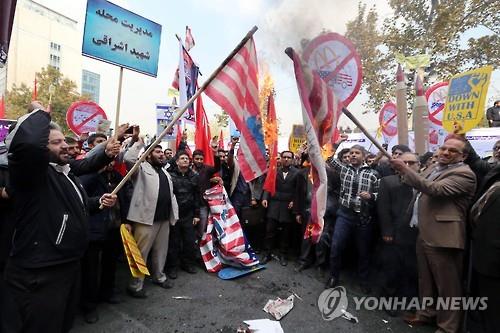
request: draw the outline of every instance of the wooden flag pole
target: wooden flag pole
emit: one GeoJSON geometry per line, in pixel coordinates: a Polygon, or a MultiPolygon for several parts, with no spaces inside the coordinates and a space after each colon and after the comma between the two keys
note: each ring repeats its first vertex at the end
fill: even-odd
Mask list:
{"type": "Polygon", "coordinates": [[[360,129],[363,133],[384,155],[390,159],[392,159],[392,157],[382,146],[364,127],[357,119],[354,115],[344,107],[343,109],[342,107],[342,112],[360,129]]]}
{"type": "MultiPolygon", "coordinates": [[[[364,127],[357,119],[354,115],[352,115],[344,106],[341,111],[353,122],[378,149],[386,156],[390,159],[392,159],[392,157],[381,145],[364,127]]],[[[285,49],[285,53],[292,59],[295,52],[294,52],[293,48],[289,47],[285,49]]]]}
{"type": "MultiPolygon", "coordinates": [[[[194,102],[199,95],[206,89],[211,82],[228,63],[234,56],[254,34],[258,30],[258,26],[254,26],[219,66],[188,101],[185,105],[180,108],[176,109],[176,111],[171,122],[166,126],[162,132],[137,161],[111,193],[112,194],[116,194],[125,184],[135,172],[136,172],[140,165],[153,150],[155,146],[159,144],[163,138],[170,130],[177,121],[184,113],[188,108],[189,105],[194,102]]],[[[101,204],[100,209],[104,208],[101,204]]]]}

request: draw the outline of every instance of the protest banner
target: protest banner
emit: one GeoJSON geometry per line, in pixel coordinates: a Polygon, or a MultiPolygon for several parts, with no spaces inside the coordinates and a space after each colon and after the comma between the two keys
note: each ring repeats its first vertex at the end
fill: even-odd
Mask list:
{"type": "Polygon", "coordinates": [[[339,34],[335,33],[327,33],[320,35],[311,41],[306,47],[303,53],[303,58],[310,68],[318,73],[322,79],[326,81],[333,90],[335,94],[342,102],[346,108],[359,92],[362,81],[362,69],[360,57],[351,41],[339,34]]]}
{"type": "Polygon", "coordinates": [[[127,68],[153,77],[157,77],[158,64],[161,36],[161,25],[105,0],[88,0],[87,4],[82,46],[82,54],[89,57],[120,66],[115,123],[115,127],[118,127],[119,121],[123,75],[123,69],[127,68]]]}
{"type": "Polygon", "coordinates": [[[436,151],[439,146],[442,145],[447,134],[445,130],[442,127],[442,119],[446,98],[448,91],[448,82],[441,82],[433,85],[426,91],[425,95],[427,100],[427,104],[429,115],[429,132],[428,151],[436,151]]]}
{"type": "MultiPolygon", "coordinates": [[[[157,103],[156,106],[156,112],[157,130],[156,135],[159,136],[163,131],[167,125],[171,122],[173,118],[175,113],[175,109],[177,106],[165,104],[161,104],[157,103]]],[[[177,126],[171,128],[169,132],[163,137],[162,141],[171,141],[176,139],[177,131],[177,126]]],[[[177,122],[180,124],[180,121],[177,122]]]]}
{"type": "Polygon", "coordinates": [[[443,117],[443,128],[447,131],[451,133],[458,129],[460,133],[464,133],[477,126],[483,117],[485,101],[493,67],[490,65],[484,67],[458,74],[452,77],[449,83],[449,87],[448,94],[446,99],[443,117]]]}
{"type": "Polygon", "coordinates": [[[83,133],[96,132],[98,128],[101,119],[107,119],[106,113],[97,103],[90,101],[78,101],[71,104],[66,114],[66,121],[68,126],[76,135],[80,135],[83,133]]]}
{"type": "Polygon", "coordinates": [[[398,128],[397,113],[397,108],[396,104],[392,102],[387,102],[382,108],[379,113],[379,125],[383,136],[385,140],[383,141],[388,141],[388,138],[392,137],[397,135],[398,128]]]}
{"type": "Polygon", "coordinates": [[[288,146],[290,151],[294,153],[296,153],[301,146],[306,142],[306,134],[303,125],[294,124],[292,128],[292,131],[289,137],[289,142],[288,146]]]}

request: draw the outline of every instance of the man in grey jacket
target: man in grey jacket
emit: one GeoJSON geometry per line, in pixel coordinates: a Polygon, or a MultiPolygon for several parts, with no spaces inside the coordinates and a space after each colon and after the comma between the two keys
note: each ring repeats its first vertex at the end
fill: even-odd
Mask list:
{"type": "MultiPolygon", "coordinates": [[[[140,166],[139,170],[133,176],[134,187],[127,219],[133,223],[133,234],[143,258],[146,261],[151,250],[151,265],[153,282],[163,288],[172,288],[172,284],[164,273],[164,268],[168,250],[170,226],[175,224],[178,218],[178,206],[173,190],[173,184],[170,176],[164,168],[164,154],[162,147],[158,145],[140,166]]],[[[134,134],[132,138],[132,144],[125,153],[124,160],[128,167],[133,167],[144,144],[139,138],[139,128],[134,126],[134,134]]],[[[148,297],[143,289],[144,278],[132,278],[127,290],[130,296],[138,298],[148,297]]]]}

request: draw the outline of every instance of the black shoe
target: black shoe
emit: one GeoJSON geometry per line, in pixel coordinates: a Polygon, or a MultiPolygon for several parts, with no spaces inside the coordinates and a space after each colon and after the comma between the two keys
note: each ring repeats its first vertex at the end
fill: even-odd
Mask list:
{"type": "Polygon", "coordinates": [[[96,323],[99,319],[99,317],[96,309],[94,309],[84,314],[84,319],[86,323],[91,324],[96,323]]]}
{"type": "Polygon", "coordinates": [[[338,284],[338,280],[336,278],[332,277],[330,278],[329,278],[325,286],[325,289],[335,288],[338,284]]]}
{"type": "Polygon", "coordinates": [[[265,264],[268,263],[271,259],[272,261],[272,257],[271,254],[264,254],[262,258],[261,257],[260,262],[261,264],[265,264]]]}
{"type": "Polygon", "coordinates": [[[173,283],[171,282],[167,279],[165,281],[161,282],[152,282],[155,284],[165,289],[169,289],[173,288],[173,283]]]}
{"type": "Polygon", "coordinates": [[[166,274],[168,277],[168,278],[173,280],[177,279],[178,275],[177,274],[177,269],[170,269],[172,270],[168,270],[166,274]]]}
{"type": "Polygon", "coordinates": [[[196,274],[196,270],[193,266],[187,265],[185,266],[181,266],[182,269],[186,272],[190,274],[196,274]]]}
{"type": "Polygon", "coordinates": [[[279,258],[279,262],[281,266],[287,266],[288,264],[288,262],[285,256],[283,255],[282,254],[279,258]]]}
{"type": "Polygon", "coordinates": [[[138,298],[142,299],[147,298],[147,294],[145,293],[144,289],[138,290],[138,291],[127,288],[127,292],[129,295],[130,296],[134,298],[138,298]]]}

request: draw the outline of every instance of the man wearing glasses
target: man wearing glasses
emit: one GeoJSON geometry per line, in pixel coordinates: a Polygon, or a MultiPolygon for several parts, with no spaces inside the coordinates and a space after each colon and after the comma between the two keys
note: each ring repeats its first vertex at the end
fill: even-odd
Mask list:
{"type": "MultiPolygon", "coordinates": [[[[383,282],[384,296],[407,297],[412,297],[417,296],[417,268],[415,250],[417,234],[418,234],[417,228],[410,227],[406,218],[408,209],[414,194],[414,190],[410,185],[403,183],[401,175],[391,175],[381,179],[380,182],[377,203],[377,208],[382,237],[384,242],[384,267],[383,271],[384,277],[383,282]]],[[[419,172],[419,162],[415,153],[407,152],[397,157],[402,161],[411,169],[415,172],[419,172]]],[[[387,311],[389,315],[395,316],[397,312],[391,311],[387,311]]]]}
{"type": "MultiPolygon", "coordinates": [[[[391,166],[403,176],[403,182],[417,190],[409,207],[410,219],[410,225],[418,228],[419,232],[416,248],[419,282],[419,297],[459,297],[463,295],[462,284],[463,258],[466,230],[465,226],[468,208],[471,203],[476,187],[476,178],[469,166],[463,163],[467,156],[466,141],[453,137],[445,141],[438,151],[437,162],[426,170],[420,175],[400,159],[391,159],[391,166]]],[[[445,311],[441,309],[426,308],[416,312],[414,316],[405,318],[406,322],[414,326],[419,325],[437,323],[439,332],[459,332],[462,320],[463,311],[445,311]]]]}

